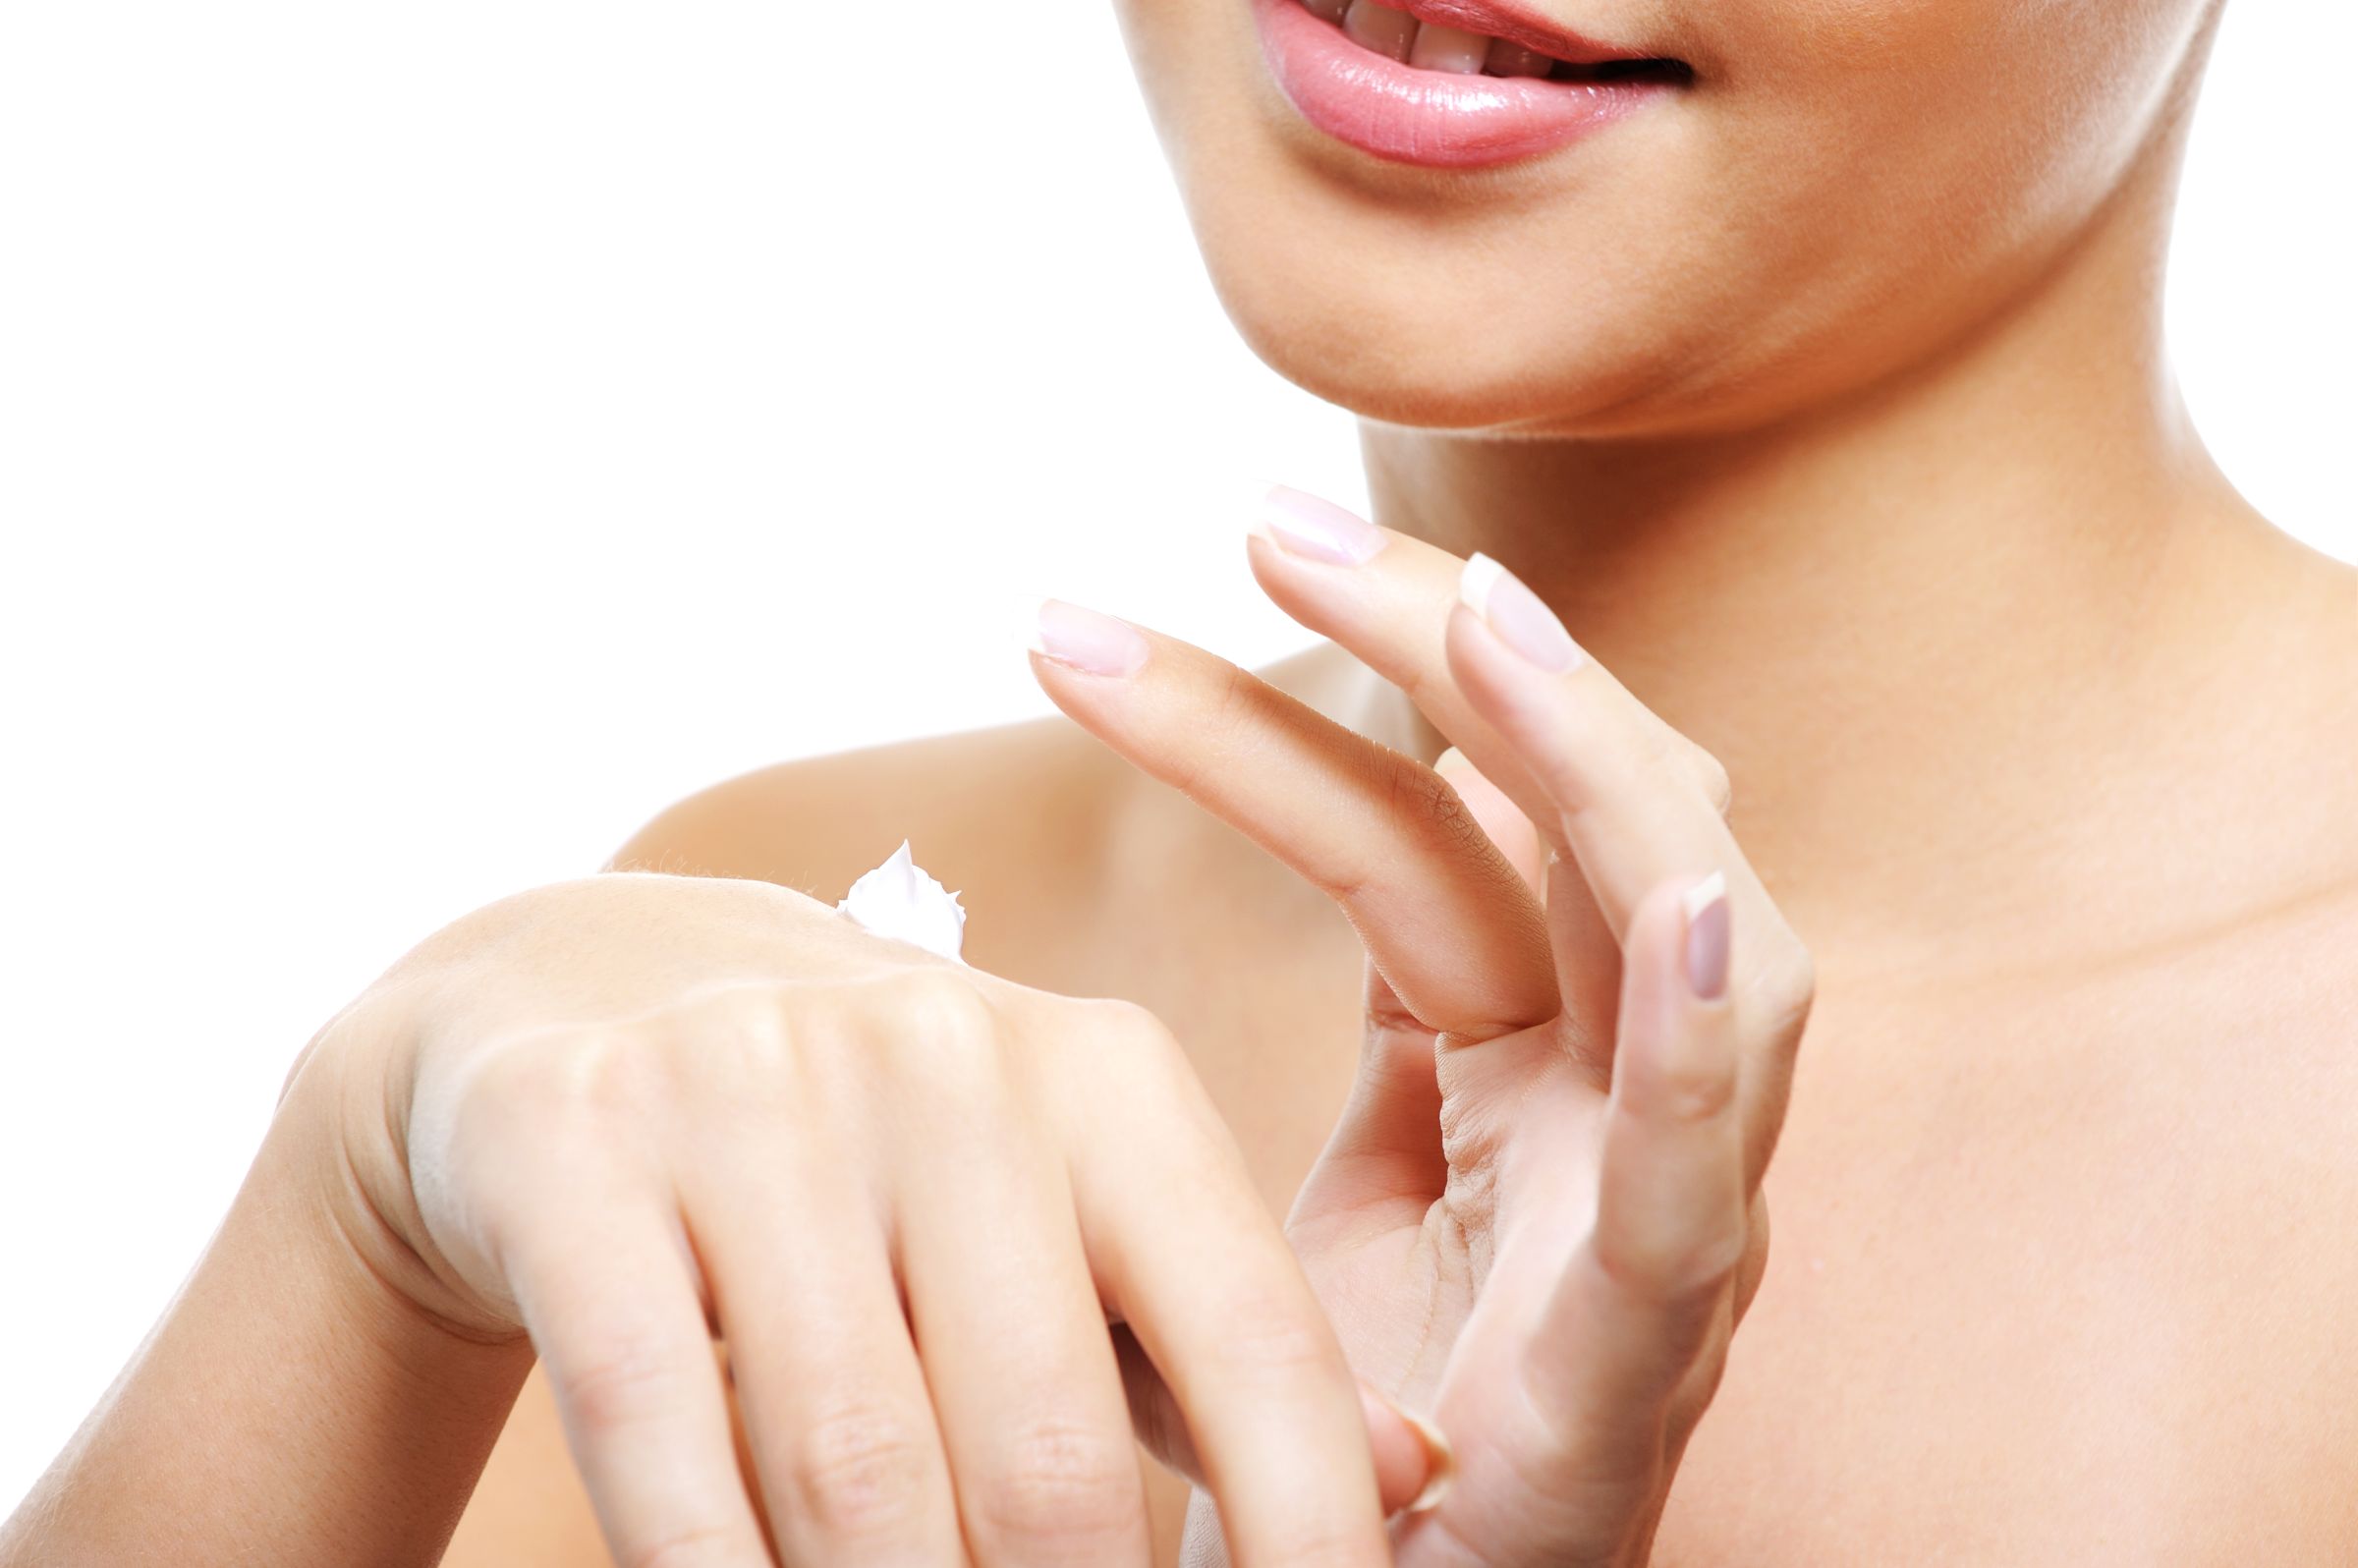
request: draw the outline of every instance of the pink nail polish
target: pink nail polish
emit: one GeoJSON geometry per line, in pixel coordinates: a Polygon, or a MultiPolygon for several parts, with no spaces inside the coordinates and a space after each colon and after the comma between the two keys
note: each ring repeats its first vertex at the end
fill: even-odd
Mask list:
{"type": "Polygon", "coordinates": [[[1555,615],[1534,591],[1488,555],[1477,553],[1467,561],[1460,582],[1460,598],[1514,651],[1544,671],[1560,674],[1578,667],[1585,657],[1555,615]]]}
{"type": "Polygon", "coordinates": [[[1716,870],[1688,888],[1681,901],[1686,925],[1683,958],[1686,982],[1698,998],[1714,1001],[1725,993],[1729,966],[1731,922],[1725,874],[1716,870]]]}
{"type": "Polygon", "coordinates": [[[1136,674],[1147,662],[1150,649],[1146,639],[1136,628],[1121,620],[1064,601],[1047,599],[1039,604],[1031,647],[1045,657],[1085,673],[1108,677],[1125,677],[1136,674]]]}
{"type": "Polygon", "coordinates": [[[1255,527],[1280,548],[1294,555],[1337,565],[1362,565],[1382,550],[1387,538],[1381,530],[1338,505],[1282,484],[1269,490],[1255,513],[1255,527]]]}

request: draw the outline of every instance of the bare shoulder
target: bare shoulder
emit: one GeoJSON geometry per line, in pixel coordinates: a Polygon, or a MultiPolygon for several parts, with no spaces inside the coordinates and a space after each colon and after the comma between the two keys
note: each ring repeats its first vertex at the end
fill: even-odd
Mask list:
{"type": "Polygon", "coordinates": [[[2117,806],[2137,805],[2146,827],[2137,851],[2148,863],[2175,868],[2182,881],[2163,895],[2188,906],[2278,911],[2307,923],[2345,921],[2358,880],[2358,811],[2351,810],[2358,781],[2358,569],[2272,532],[2264,543],[2195,585],[2217,629],[2160,683],[2145,718],[2153,745],[2141,753],[2149,779],[2118,778],[2109,789],[2117,806]]]}
{"type": "MultiPolygon", "coordinates": [[[[966,955],[975,965],[1030,984],[1073,994],[1122,994],[1155,1002],[1174,945],[1207,958],[1220,948],[1258,949],[1324,910],[1323,902],[1237,835],[1125,761],[1060,714],[1033,720],[781,763],[709,787],[660,813],[616,852],[609,868],[768,880],[831,901],[907,839],[919,864],[962,896],[970,915],[966,955]]],[[[1319,707],[1345,702],[1352,687],[1330,655],[1306,655],[1262,672],[1274,683],[1319,707]]]]}
{"type": "Polygon", "coordinates": [[[2186,680],[2168,721],[2179,728],[2169,811],[2156,815],[2142,849],[2147,859],[2175,868],[2175,895],[2189,905],[2239,909],[2175,954],[2178,983],[2209,980],[2219,1002],[2275,1019],[2278,1035],[2358,1043],[2358,569],[2280,535],[2259,578],[2218,584],[2223,601],[2235,605],[2238,623],[2210,665],[2186,680]]]}
{"type": "Polygon", "coordinates": [[[1001,973],[1029,969],[1009,940],[1035,924],[1032,916],[1085,902],[1116,824],[1149,803],[1134,773],[1067,721],[1052,717],[779,763],[707,788],[668,809],[635,834],[611,861],[611,868],[768,880],[831,902],[907,839],[919,864],[964,897],[971,914],[969,957],[1001,973]]]}
{"type": "Polygon", "coordinates": [[[2275,1084],[2288,1116],[2301,1107],[2345,1116],[2358,1109],[2358,568],[2285,539],[2268,575],[2243,593],[2233,582],[2219,586],[2242,619],[2225,656],[2188,685],[2174,721],[2184,728],[2176,810],[2155,819],[2142,847],[2145,858],[2168,868],[2180,901],[2237,912],[2152,955],[2148,985],[2169,1021],[2211,1039],[2266,1048],[2243,1063],[2258,1080],[2275,1084]]]}
{"type": "Polygon", "coordinates": [[[984,852],[1019,853],[1041,824],[1048,802],[1071,808],[1114,785],[1100,757],[1068,723],[1042,720],[901,742],[771,765],[707,788],[671,807],[639,830],[615,856],[611,868],[763,879],[821,894],[870,867],[907,837],[928,868],[984,852]]]}

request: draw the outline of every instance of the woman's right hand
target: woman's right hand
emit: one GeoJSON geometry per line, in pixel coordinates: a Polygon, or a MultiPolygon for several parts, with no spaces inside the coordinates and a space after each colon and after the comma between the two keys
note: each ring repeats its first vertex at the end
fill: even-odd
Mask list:
{"type": "Polygon", "coordinates": [[[519,895],[458,923],[408,957],[323,1032],[298,1071],[329,1093],[353,1178],[350,1232],[371,1265],[450,1325],[485,1337],[527,1332],[545,1365],[577,1463],[622,1568],[809,1564],[1145,1564],[1151,1549],[1133,1429],[1180,1431],[1245,1564],[1377,1564],[1387,1561],[1376,1469],[1413,1495],[1423,1461],[1365,1395],[1221,1122],[1167,1031],[1136,1005],[1044,994],[868,932],[823,904],[767,883],[614,874],[519,895]],[[725,1339],[759,1501],[739,1470],[714,1333],[725,1339]]]}

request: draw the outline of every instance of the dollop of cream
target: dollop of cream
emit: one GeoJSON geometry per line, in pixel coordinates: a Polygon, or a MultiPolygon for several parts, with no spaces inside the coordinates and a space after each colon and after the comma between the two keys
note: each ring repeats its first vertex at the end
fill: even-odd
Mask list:
{"type": "Polygon", "coordinates": [[[915,864],[910,844],[906,841],[880,866],[859,878],[836,908],[864,927],[878,934],[909,942],[946,958],[964,963],[961,952],[967,913],[958,902],[959,894],[948,890],[915,864]]]}

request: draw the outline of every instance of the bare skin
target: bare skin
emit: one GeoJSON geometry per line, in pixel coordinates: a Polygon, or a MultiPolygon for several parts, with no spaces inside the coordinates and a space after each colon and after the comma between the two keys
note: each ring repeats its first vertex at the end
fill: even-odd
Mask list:
{"type": "MultiPolygon", "coordinates": [[[[2358,1546],[2358,1362],[2344,1353],[2358,1260],[2333,1242],[2358,1197],[2358,836],[2337,784],[2358,772],[2358,575],[2293,543],[2253,515],[2209,464],[2160,365],[2158,275],[2177,137],[2168,133],[2047,277],[1907,373],[1761,431],[1697,441],[1517,445],[1371,424],[1367,443],[1379,520],[1462,553],[1483,548],[1520,571],[1645,702],[1729,766],[1735,832],[1816,956],[1822,988],[1769,1190],[1777,1234],[1768,1278],[1674,1487],[1654,1559],[1658,1563],[2150,1562],[2341,1562],[2358,1546]]],[[[976,961],[1047,989],[1135,998],[1170,1023],[1231,1122],[1273,1211],[1289,1202],[1352,1078],[1360,947],[1324,901],[1229,830],[1055,722],[788,766],[727,785],[667,814],[625,851],[624,863],[774,879],[830,895],[905,835],[973,907],[976,961]]],[[[595,1532],[582,1512],[560,1540],[510,1498],[550,1485],[565,1460],[550,1418],[528,1398],[453,1550],[453,1563],[596,1561],[595,1532]]],[[[1391,688],[1329,648],[1274,671],[1280,685],[1384,743],[1430,758],[1441,743],[1391,688]]],[[[1167,1551],[1177,1493],[1156,1509],[1167,1551]]]]}
{"type": "MultiPolygon", "coordinates": [[[[2276,1561],[2337,1561],[2358,1540],[2347,1477],[2358,1450],[2340,1305],[2358,1291],[2358,1262],[2328,1245],[2358,1195],[2358,1157],[2342,1134],[2357,1107],[2358,840],[2315,782],[2358,754],[2358,723],[2339,676],[2358,662],[2349,573],[2225,518],[2218,570],[2255,573],[2248,594],[2287,610],[2213,644],[2200,679],[2159,649],[2144,735],[2106,754],[2073,809],[2043,819],[2038,856],[1965,855],[1963,883],[2001,910],[1972,939],[1913,936],[1905,903],[1815,942],[1822,993],[1771,1188],[1777,1235],[1769,1276],[1674,1491],[1656,1561],[2213,1562],[2264,1539],[2276,1561]],[[2108,808],[2146,777],[2165,779],[2189,831],[2158,855],[2149,816],[2108,808]],[[2143,865],[2203,896],[2154,910],[2143,865]]],[[[769,879],[827,894],[907,834],[975,910],[970,952],[981,965],[1049,989],[1138,999],[1171,1023],[1238,1135],[1272,1210],[1282,1211],[1324,1138],[1357,1060],[1359,944],[1326,902],[1231,831],[1052,720],[781,767],[725,785],[665,814],[620,856],[621,865],[769,879]]],[[[536,1383],[521,1405],[447,1559],[455,1565],[597,1562],[596,1534],[536,1383]]],[[[1405,750],[1434,745],[1362,669],[1324,648],[1269,672],[1283,688],[1405,750]]],[[[1157,1535],[1173,1550],[1183,1491],[1158,1477],[1157,1535]]],[[[1968,792],[1937,830],[1996,832],[1968,792]]],[[[1818,873],[1790,872],[1783,893],[1832,927],[1836,911],[1806,896],[1818,873]]],[[[1734,821],[1749,843],[1776,825],[1742,790],[1734,821]]],[[[2000,779],[2024,760],[1993,752],[1984,778],[2000,779]]],[[[1944,737],[1945,715],[1925,715],[1917,739],[1944,737]]],[[[2049,761],[2089,767],[2086,746],[2049,761]]]]}
{"type": "MultiPolygon", "coordinates": [[[[866,1099],[958,1133],[1057,1067],[1093,1113],[982,1126],[1088,1145],[1078,1243],[1153,1260],[1220,1194],[1220,1265],[1159,1274],[1193,1292],[1256,1259],[1263,1305],[1291,1329],[1285,1404],[1245,1394],[1236,1313],[1171,1313],[1173,1393],[1204,1411],[1239,1559],[1424,1563],[2245,1563],[2345,1562],[2357,1547],[2358,1373],[2339,1333],[2358,1268],[2333,1241],[2358,1186],[2346,1129],[2358,1104],[2358,833],[2335,787],[2358,769],[2358,579],[2256,519],[2208,462],[2162,367],[2159,289],[2173,176],[2216,6],[2201,0],[1600,3],[1584,22],[1696,68],[1691,86],[1582,154],[1463,180],[1382,166],[1313,135],[1254,72],[1241,10],[1132,0],[1123,14],[1215,278],[1247,337],[1285,372],[1364,414],[1379,553],[1322,566],[1273,536],[1251,547],[1262,588],[1335,644],[1276,672],[1311,706],[1418,759],[1450,740],[1534,774],[1462,797],[1488,834],[1433,848],[1434,775],[1294,714],[1165,640],[1124,669],[1036,659],[1061,721],[788,766],[691,800],[639,835],[616,866],[740,880],[617,876],[523,896],[432,938],[323,1035],[213,1253],[0,1546],[0,1556],[103,1561],[183,1540],[190,1560],[427,1561],[531,1358],[523,1329],[575,1371],[561,1408],[605,1527],[644,1560],[822,1560],[823,1507],[755,1524],[675,1236],[704,1241],[737,1347],[761,1493],[795,1498],[794,1401],[848,1366],[915,1379],[909,1355],[779,1371],[848,1298],[826,1289],[731,1292],[734,1270],[879,1238],[859,1203],[778,1202],[776,1150],[888,1185],[945,1169],[937,1146],[851,1138],[777,1088],[738,1109],[780,1040],[767,1006],[832,1005],[868,1027],[785,1036],[866,1099]],[[1541,1336],[1513,1306],[1414,1337],[1421,1294],[1297,1225],[1300,1280],[1252,1204],[1380,1167],[1447,1178],[1429,1209],[1471,1257],[1461,1176],[1547,1201],[1481,1240],[1563,1262],[1541,1336]],[[764,880],[830,898],[905,835],[975,909],[974,973],[914,965],[764,880]],[[1233,718],[1291,734],[1268,775],[1196,789],[1294,870],[1128,765],[1184,775],[1193,740],[1233,718]],[[1451,607],[1472,551],[1502,559],[1621,688],[1504,637],[1488,588],[1451,607]],[[1375,1526],[1413,1491],[1379,1453],[1421,1404],[1459,1439],[1458,1483],[1432,1514],[1375,1526]],[[1525,1136],[1496,1165],[1450,1137],[1452,1110],[1555,1135],[1578,1095],[1622,1141],[1525,1136]],[[1392,900],[1357,936],[1296,872],[1324,845],[1392,900]],[[1570,848],[1586,890],[1545,870],[1549,915],[1600,916],[1540,964],[1535,835],[1570,848]],[[1698,911],[1737,905],[1741,983],[1697,963],[1698,911]],[[1025,1013],[1024,1052],[976,1030],[972,991],[1025,1013]],[[513,1255],[463,1222],[531,1196],[513,1255]],[[1241,1179],[1190,1079],[1167,1068],[1174,1035],[1242,1151],[1241,1179]],[[1146,1185],[1161,1203],[1106,1233],[1095,1203],[1146,1185]],[[1768,1276],[1758,1177],[1782,1116],[1768,1276]],[[560,1255],[601,1278],[577,1298],[538,1293],[560,1255]],[[471,1143],[418,1110],[506,1112],[471,1143]],[[1604,1035],[1580,1004],[1610,985],[1623,1007],[1604,1035]],[[1815,992],[1790,1117],[1779,1091],[1815,992]],[[192,1445],[192,1408],[236,1439],[192,1445]],[[1352,1410],[1352,1372],[1394,1405],[1352,1410]]],[[[577,1565],[601,1555],[546,1401],[520,1405],[447,1561],[577,1565]]],[[[986,1560],[1035,1559],[1071,1521],[992,1511],[1003,1384],[942,1425],[986,1560]]],[[[1064,1296],[1093,1371],[1019,1391],[1108,1393],[1095,1302],[1064,1296]]],[[[970,1379],[1009,1361],[968,1337],[924,1372],[970,1379]]],[[[1036,1248],[982,1258],[1020,1291],[1036,1248]]],[[[1226,1560],[1199,1507],[1186,1560],[1226,1560]]],[[[1164,1559],[1181,1525],[1168,1487],[1152,1509],[1164,1559]]],[[[1143,1544],[1125,1499],[1095,1536],[1143,1544]]],[[[935,1505],[929,1560],[962,1556],[935,1505]]],[[[886,1296],[853,1326],[898,1334],[886,1296]]]]}

